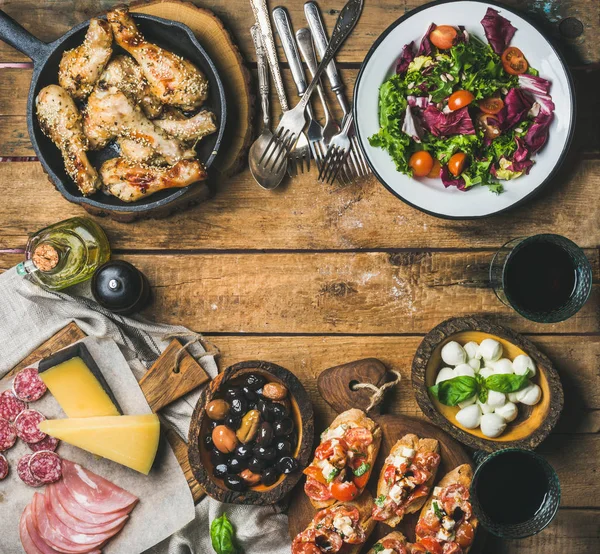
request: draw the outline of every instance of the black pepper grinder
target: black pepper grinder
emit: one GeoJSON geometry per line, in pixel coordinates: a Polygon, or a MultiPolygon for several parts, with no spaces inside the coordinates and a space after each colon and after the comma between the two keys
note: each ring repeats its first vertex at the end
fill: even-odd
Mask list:
{"type": "Polygon", "coordinates": [[[92,279],[92,293],[97,303],[114,313],[128,315],[141,311],[148,303],[150,296],[150,287],[145,275],[127,261],[108,261],[95,272],[92,279]]]}

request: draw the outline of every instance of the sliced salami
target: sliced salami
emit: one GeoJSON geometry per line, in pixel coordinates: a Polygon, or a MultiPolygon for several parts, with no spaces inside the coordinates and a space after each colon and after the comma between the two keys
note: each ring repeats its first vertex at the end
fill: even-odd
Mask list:
{"type": "Polygon", "coordinates": [[[39,442],[35,443],[28,443],[29,448],[34,452],[45,450],[50,451],[54,451],[58,448],[59,440],[55,438],[48,435],[43,439],[39,442]]]}
{"type": "Polygon", "coordinates": [[[34,487],[39,487],[43,485],[43,483],[33,476],[29,468],[29,462],[33,454],[27,454],[20,459],[17,466],[17,473],[19,477],[23,482],[29,486],[34,487]]]}
{"type": "Polygon", "coordinates": [[[6,390],[0,394],[0,418],[13,422],[20,413],[27,408],[27,405],[16,397],[12,391],[6,390]]]}
{"type": "Polygon", "coordinates": [[[0,418],[0,452],[10,449],[15,443],[17,438],[17,434],[15,429],[13,425],[8,421],[0,418]]]}
{"type": "Polygon", "coordinates": [[[16,375],[13,381],[13,392],[17,398],[25,402],[33,402],[41,399],[47,390],[45,383],[41,379],[36,368],[25,368],[16,375]]]}
{"type": "Polygon", "coordinates": [[[4,455],[0,454],[0,481],[6,478],[9,472],[9,465],[7,460],[4,455]]]}
{"type": "Polygon", "coordinates": [[[49,451],[40,451],[33,454],[29,460],[29,468],[33,477],[44,484],[49,484],[58,481],[62,476],[62,465],[60,457],[55,452],[49,451]]]}
{"type": "Polygon", "coordinates": [[[30,443],[37,443],[44,439],[47,435],[38,429],[38,425],[47,418],[37,410],[27,409],[20,413],[14,423],[15,428],[17,432],[18,437],[25,442],[30,443]]]}

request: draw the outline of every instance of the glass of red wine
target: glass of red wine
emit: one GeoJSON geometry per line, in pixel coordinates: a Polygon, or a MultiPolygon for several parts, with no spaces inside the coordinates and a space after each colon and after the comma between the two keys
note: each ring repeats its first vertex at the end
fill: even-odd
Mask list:
{"type": "Polygon", "coordinates": [[[484,528],[498,537],[510,539],[523,538],[537,534],[549,525],[556,515],[560,504],[561,491],[558,476],[550,464],[542,457],[532,451],[515,448],[499,450],[489,455],[482,452],[476,453],[475,458],[479,464],[475,472],[471,487],[471,499],[474,511],[484,528]]]}
{"type": "Polygon", "coordinates": [[[549,234],[542,234],[534,236],[514,239],[504,245],[495,255],[490,266],[490,282],[498,298],[505,304],[511,307],[524,317],[532,321],[543,323],[553,323],[563,321],[575,315],[582,307],[588,299],[592,289],[592,269],[589,261],[582,250],[570,240],[559,235],[549,234]]]}

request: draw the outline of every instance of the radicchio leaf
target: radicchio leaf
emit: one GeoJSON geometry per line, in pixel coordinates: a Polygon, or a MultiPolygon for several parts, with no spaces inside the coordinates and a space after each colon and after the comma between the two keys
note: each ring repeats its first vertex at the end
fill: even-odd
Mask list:
{"type": "Polygon", "coordinates": [[[513,162],[523,162],[529,158],[529,151],[524,141],[519,137],[514,137],[517,144],[517,149],[513,156],[513,162]]]}
{"type": "Polygon", "coordinates": [[[419,121],[412,114],[410,105],[407,105],[404,119],[402,127],[402,131],[418,143],[420,143],[423,134],[423,130],[419,121]]]}
{"type": "Polygon", "coordinates": [[[502,130],[506,130],[510,129],[526,118],[530,109],[532,108],[533,102],[522,90],[513,88],[514,89],[510,89],[504,100],[504,107],[498,115],[498,119],[502,130]]]}
{"type": "Polygon", "coordinates": [[[551,83],[548,80],[528,74],[519,75],[519,84],[521,88],[531,94],[540,106],[540,113],[547,114],[551,114],[555,110],[555,106],[549,93],[551,83]]]}
{"type": "Polygon", "coordinates": [[[435,136],[470,135],[475,134],[475,130],[470,116],[467,107],[445,114],[432,105],[429,105],[422,115],[425,127],[435,136]]]}
{"type": "Polygon", "coordinates": [[[499,14],[499,12],[489,7],[481,23],[484,28],[485,34],[494,51],[500,56],[510,43],[517,29],[505,18],[499,14]]]}
{"type": "Polygon", "coordinates": [[[545,144],[548,138],[549,132],[549,128],[552,122],[554,115],[553,113],[548,114],[539,112],[540,113],[534,120],[525,137],[525,142],[531,150],[531,154],[537,153],[545,144]]]}
{"type": "Polygon", "coordinates": [[[444,165],[441,170],[441,174],[440,176],[443,183],[446,188],[453,186],[457,187],[459,190],[463,191],[467,190],[465,182],[462,177],[456,177],[449,172],[448,167],[444,165]]]}
{"type": "Polygon", "coordinates": [[[409,42],[411,43],[405,45],[401,54],[397,61],[396,70],[396,74],[401,75],[405,73],[408,67],[414,58],[414,41],[409,42]]]}
{"type": "Polygon", "coordinates": [[[427,30],[421,41],[417,55],[418,56],[424,55],[425,56],[430,56],[433,48],[429,38],[430,33],[436,28],[436,24],[432,23],[427,30]]]}
{"type": "Polygon", "coordinates": [[[428,97],[408,95],[406,98],[408,105],[412,108],[426,109],[430,104],[428,97]]]}

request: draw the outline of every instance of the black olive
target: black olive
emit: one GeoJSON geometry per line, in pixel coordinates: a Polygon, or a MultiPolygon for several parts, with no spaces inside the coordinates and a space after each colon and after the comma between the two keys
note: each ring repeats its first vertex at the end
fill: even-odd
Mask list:
{"type": "Polygon", "coordinates": [[[263,376],[256,374],[251,374],[246,377],[245,381],[245,385],[249,388],[253,390],[257,390],[263,387],[267,380],[263,376]]]}
{"type": "Polygon", "coordinates": [[[287,417],[289,415],[289,411],[285,405],[278,403],[272,403],[270,409],[272,411],[274,420],[277,421],[287,417]]]}
{"type": "Polygon", "coordinates": [[[237,416],[232,415],[228,415],[223,422],[226,426],[234,430],[236,430],[240,427],[242,418],[237,416]]]}
{"type": "Polygon", "coordinates": [[[243,387],[242,391],[243,389],[244,396],[250,403],[254,403],[258,401],[259,399],[259,395],[253,390],[248,387],[243,387]]]}
{"type": "Polygon", "coordinates": [[[263,471],[264,470],[266,465],[264,461],[260,460],[256,457],[253,457],[249,460],[248,465],[248,469],[255,473],[259,473],[263,471]]]}
{"type": "Polygon", "coordinates": [[[210,455],[211,463],[214,465],[225,464],[227,463],[229,459],[229,455],[222,452],[215,448],[211,451],[210,455]]]}
{"type": "Polygon", "coordinates": [[[269,461],[274,460],[277,454],[274,447],[270,447],[256,446],[254,449],[254,453],[256,457],[262,460],[269,461]]]}
{"type": "Polygon", "coordinates": [[[203,441],[206,448],[210,449],[213,447],[212,434],[208,433],[210,434],[205,435],[203,441]]]}
{"type": "Polygon", "coordinates": [[[271,423],[264,421],[260,426],[255,440],[257,445],[262,446],[270,446],[273,440],[274,435],[273,430],[271,423]]]}
{"type": "Polygon", "coordinates": [[[241,387],[231,387],[226,390],[225,395],[226,400],[230,402],[234,399],[243,397],[243,391],[241,387]]]}
{"type": "Polygon", "coordinates": [[[231,401],[230,414],[237,417],[243,417],[248,410],[248,403],[246,399],[242,397],[236,398],[231,401]]]}
{"type": "Polygon", "coordinates": [[[238,474],[248,468],[248,460],[240,458],[234,455],[228,462],[228,469],[229,473],[234,474],[238,474]]]}
{"type": "Polygon", "coordinates": [[[223,478],[226,474],[227,476],[228,468],[227,464],[219,464],[215,466],[214,465],[213,474],[214,476],[218,478],[223,478]]]}
{"type": "Polygon", "coordinates": [[[261,475],[261,480],[264,485],[267,486],[273,485],[278,479],[280,474],[278,470],[274,467],[269,467],[264,470],[261,475]]]}
{"type": "Polygon", "coordinates": [[[289,440],[278,440],[276,444],[275,445],[278,455],[283,456],[288,456],[291,454],[292,450],[292,446],[289,440]]]}
{"type": "Polygon", "coordinates": [[[294,422],[289,418],[284,418],[274,424],[273,428],[275,435],[279,437],[288,435],[293,432],[294,428],[294,422]]]}
{"type": "Polygon", "coordinates": [[[209,425],[209,430],[212,431],[215,427],[219,425],[219,422],[212,420],[210,420],[209,425]]]}
{"type": "Polygon", "coordinates": [[[289,474],[298,470],[298,463],[296,459],[289,456],[285,456],[278,460],[276,465],[277,469],[281,472],[285,474],[289,474]]]}
{"type": "Polygon", "coordinates": [[[257,408],[261,415],[262,420],[265,421],[272,422],[274,419],[274,414],[272,408],[272,404],[269,402],[264,400],[260,400],[257,404],[257,408]]]}
{"type": "Polygon", "coordinates": [[[243,478],[238,475],[226,475],[224,478],[224,482],[226,486],[230,489],[234,491],[241,492],[245,491],[247,489],[247,485],[243,478]]]}
{"type": "Polygon", "coordinates": [[[252,456],[252,449],[249,445],[241,444],[235,449],[234,454],[235,456],[241,459],[246,459],[252,456]]]}

